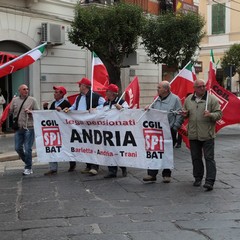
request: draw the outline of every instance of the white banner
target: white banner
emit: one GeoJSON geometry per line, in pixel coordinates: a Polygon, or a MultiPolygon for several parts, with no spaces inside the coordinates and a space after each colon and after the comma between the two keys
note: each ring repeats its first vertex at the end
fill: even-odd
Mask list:
{"type": "Polygon", "coordinates": [[[152,109],[148,111],[142,116],[144,110],[136,109],[126,109],[120,110],[113,109],[108,111],[100,110],[96,110],[90,113],[86,111],[74,111],[66,113],[54,110],[34,111],[33,113],[38,161],[43,162],[53,162],[74,161],[85,162],[109,166],[122,166],[149,169],[173,168],[173,153],[172,140],[168,122],[167,113],[162,111],[152,109]]]}

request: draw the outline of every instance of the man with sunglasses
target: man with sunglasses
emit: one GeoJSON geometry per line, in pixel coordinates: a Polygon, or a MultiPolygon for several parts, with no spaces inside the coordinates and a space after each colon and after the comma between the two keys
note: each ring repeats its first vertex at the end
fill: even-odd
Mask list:
{"type": "Polygon", "coordinates": [[[29,90],[27,85],[23,84],[18,87],[19,96],[13,99],[10,108],[10,114],[13,114],[13,118],[16,119],[16,124],[17,122],[18,127],[15,131],[15,149],[19,156],[25,164],[25,169],[24,167],[23,175],[29,175],[33,173],[32,168],[32,148],[34,141],[35,136],[34,135],[33,123],[32,110],[39,110],[39,108],[36,99],[33,97],[29,96],[29,90]]]}
{"type": "Polygon", "coordinates": [[[216,121],[221,120],[222,114],[218,100],[214,95],[209,94],[206,90],[205,82],[202,80],[196,80],[194,83],[194,93],[188,96],[185,101],[182,113],[184,117],[189,119],[188,126],[188,137],[190,141],[190,148],[193,167],[193,175],[195,179],[193,186],[197,187],[201,186],[202,181],[204,173],[204,166],[202,158],[204,154],[206,169],[206,173],[205,184],[202,186],[208,191],[213,190],[213,186],[215,181],[216,175],[216,164],[214,158],[214,147],[215,129],[216,121]]]}

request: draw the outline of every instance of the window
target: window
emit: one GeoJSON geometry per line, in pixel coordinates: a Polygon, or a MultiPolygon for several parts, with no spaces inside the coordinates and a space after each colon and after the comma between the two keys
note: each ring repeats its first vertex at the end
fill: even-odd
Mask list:
{"type": "Polygon", "coordinates": [[[225,33],[225,13],[226,7],[225,9],[225,4],[215,4],[213,5],[212,6],[212,34],[218,34],[225,33]]]}

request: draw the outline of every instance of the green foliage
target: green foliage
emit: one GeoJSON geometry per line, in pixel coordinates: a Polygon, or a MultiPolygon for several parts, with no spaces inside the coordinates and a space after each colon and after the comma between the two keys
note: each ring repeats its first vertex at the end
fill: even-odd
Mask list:
{"type": "Polygon", "coordinates": [[[240,44],[233,44],[224,54],[223,58],[221,60],[221,66],[224,70],[228,68],[231,65],[235,67],[235,71],[237,71],[233,73],[233,75],[237,72],[240,76],[240,44]]]}
{"type": "Polygon", "coordinates": [[[143,16],[142,10],[138,7],[134,5],[120,3],[112,6],[101,6],[103,7],[92,6],[84,7],[79,4],[76,5],[75,12],[75,18],[71,25],[72,29],[69,31],[68,35],[71,42],[77,45],[95,52],[101,58],[103,62],[119,68],[119,70],[125,55],[132,53],[137,47],[137,43],[138,37],[141,33],[143,16]]]}
{"type": "Polygon", "coordinates": [[[203,29],[205,22],[203,18],[199,15],[193,13],[181,14],[176,14],[169,12],[166,13],[154,18],[148,18],[145,22],[142,35],[142,44],[144,45],[148,55],[153,62],[157,64],[160,63],[164,63],[168,66],[177,69],[182,67],[187,64],[188,61],[190,61],[199,46],[199,44],[204,35],[203,29]]]}

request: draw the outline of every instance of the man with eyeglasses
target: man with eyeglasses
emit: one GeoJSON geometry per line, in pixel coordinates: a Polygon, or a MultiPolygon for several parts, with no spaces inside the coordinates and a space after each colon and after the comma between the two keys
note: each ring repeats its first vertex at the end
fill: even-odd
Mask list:
{"type": "Polygon", "coordinates": [[[206,90],[205,82],[202,80],[196,80],[194,83],[194,93],[189,95],[185,100],[183,109],[182,114],[184,117],[189,119],[188,126],[188,137],[190,141],[190,148],[193,167],[193,176],[195,179],[193,186],[197,187],[201,186],[202,181],[204,174],[204,166],[202,158],[204,154],[206,169],[206,173],[205,184],[202,186],[208,191],[213,190],[213,186],[216,178],[216,164],[214,158],[214,147],[215,129],[216,121],[221,120],[222,114],[218,100],[214,95],[209,94],[206,90]]]}
{"type": "Polygon", "coordinates": [[[23,84],[18,87],[19,96],[13,99],[10,108],[10,114],[13,114],[13,118],[15,118],[17,123],[18,127],[15,131],[15,149],[19,156],[25,164],[23,175],[29,175],[33,173],[32,168],[32,148],[34,141],[34,134],[33,123],[32,110],[39,110],[39,107],[35,98],[30,96],[29,95],[29,90],[27,85],[23,84]]]}

